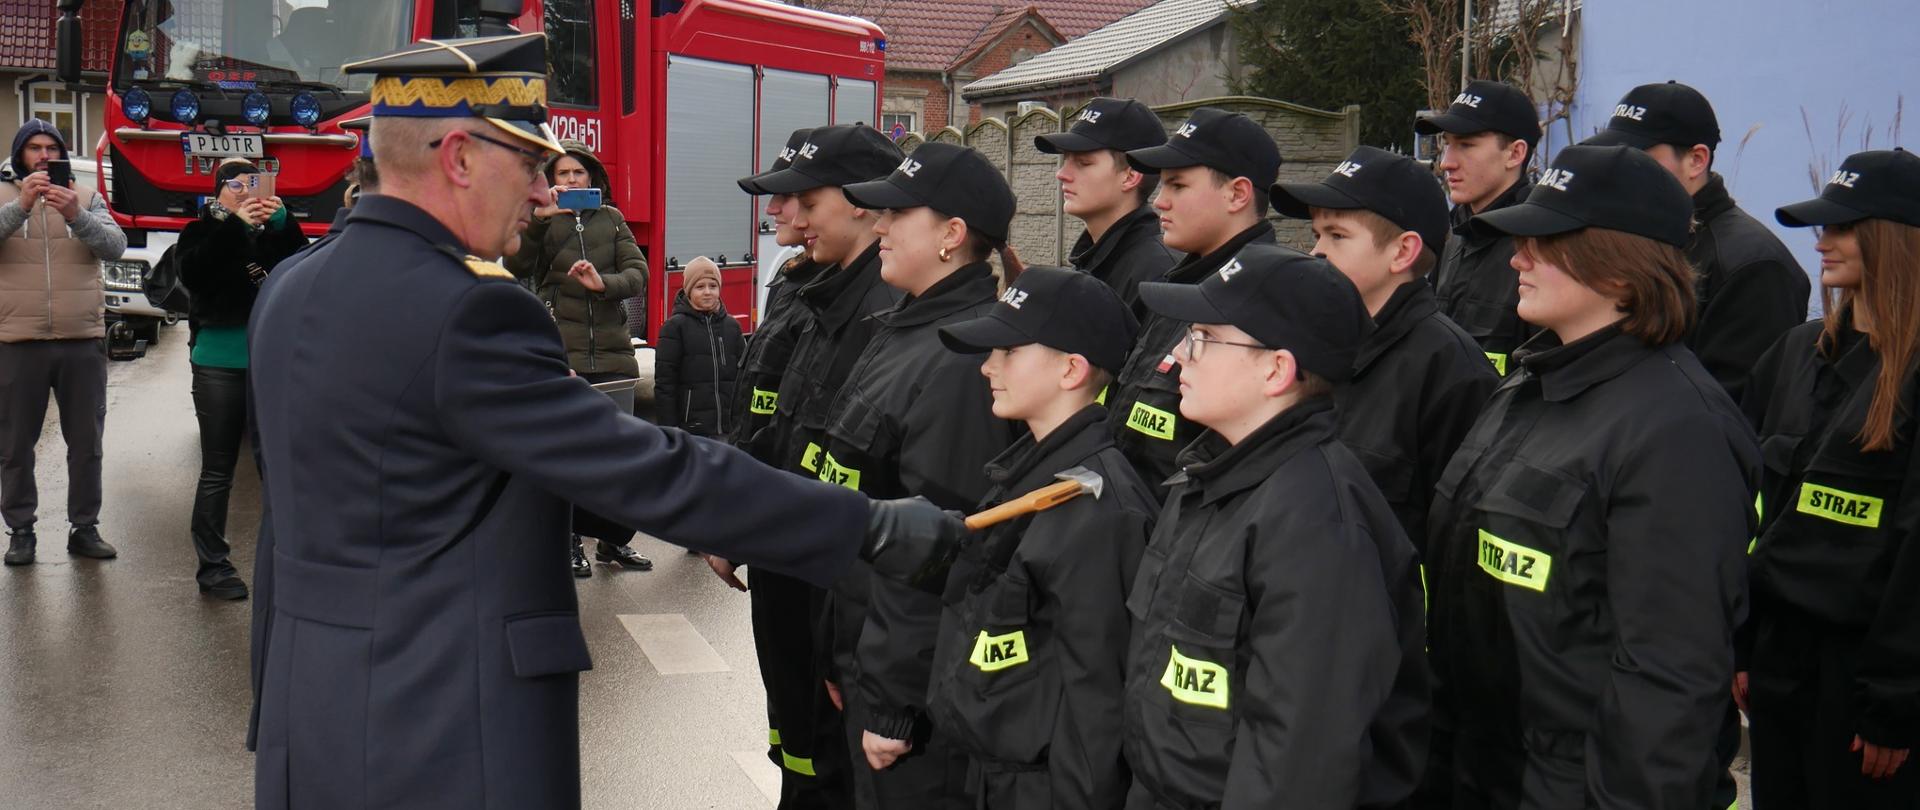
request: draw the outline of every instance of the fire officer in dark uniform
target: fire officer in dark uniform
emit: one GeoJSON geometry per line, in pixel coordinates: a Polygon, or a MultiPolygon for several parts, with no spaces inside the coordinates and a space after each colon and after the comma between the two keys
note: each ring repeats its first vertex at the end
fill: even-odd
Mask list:
{"type": "Polygon", "coordinates": [[[1525,174],[1543,132],[1533,103],[1521,89],[1498,81],[1480,80],[1469,83],[1444,113],[1414,122],[1419,134],[1440,135],[1442,147],[1440,162],[1453,204],[1453,235],[1432,280],[1443,312],[1479,342],[1488,359],[1502,375],[1510,372],[1509,354],[1538,330],[1516,315],[1517,287],[1511,261],[1514,251],[1512,239],[1502,234],[1468,227],[1473,216],[1515,205],[1526,199],[1530,190],[1525,174]]]}
{"type": "MultiPolygon", "coordinates": [[[[1694,198],[1696,227],[1685,251],[1695,271],[1698,320],[1685,343],[1736,402],[1741,401],[1749,376],[1762,354],[1790,329],[1805,321],[1811,283],[1785,245],[1765,226],[1737,206],[1712,166],[1720,135],[1717,118],[1708,100],[1691,86],[1672,81],[1635,87],[1621,99],[1605,129],[1583,142],[1590,145],[1625,145],[1642,149],[1676,177],[1694,198]]],[[[1730,766],[1740,752],[1741,732],[1738,710],[1730,708],[1717,743],[1722,761],[1730,766]]],[[[1722,810],[1737,801],[1737,784],[1730,770],[1722,772],[1708,810],[1722,810]]]]}
{"type": "Polygon", "coordinates": [[[1127,601],[1133,624],[1126,666],[1123,745],[1134,776],[1126,810],[1311,808],[1329,810],[1394,806],[1418,777],[1428,679],[1420,654],[1424,633],[1417,555],[1364,468],[1337,438],[1330,388],[1350,375],[1359,345],[1372,326],[1355,286],[1324,260],[1273,245],[1248,245],[1199,285],[1143,284],[1142,296],[1153,309],[1194,325],[1181,343],[1182,412],[1210,429],[1185,451],[1127,601]]]}
{"type": "Polygon", "coordinates": [[[1625,145],[1644,150],[1678,179],[1694,199],[1696,228],[1685,251],[1697,274],[1698,322],[1686,341],[1701,362],[1738,403],[1749,375],[1762,354],[1786,331],[1806,321],[1811,282],[1785,245],[1767,227],[1738,207],[1712,165],[1721,136],[1716,116],[1708,100],[1691,86],[1671,81],[1635,87],[1622,98],[1605,129],[1583,142],[1592,145],[1625,145]]]}
{"type": "Polygon", "coordinates": [[[1130,621],[1125,602],[1161,500],[1113,446],[1104,408],[1095,401],[1123,360],[1137,326],[1121,296],[1090,275],[1065,268],[1035,268],[1024,272],[986,317],[941,328],[942,341],[953,351],[986,358],[980,369],[993,388],[995,414],[1025,422],[1030,430],[985,468],[992,487],[979,506],[988,509],[1058,482],[1056,475],[1077,469],[1098,476],[1100,489],[1039,513],[1017,517],[987,529],[968,546],[949,574],[928,696],[934,724],[970,757],[969,787],[981,806],[1005,810],[1106,810],[1122,803],[1130,780],[1122,752],[1121,702],[1130,621]]]}
{"type": "Polygon", "coordinates": [[[927,538],[960,535],[959,523],[920,503],[873,504],[842,490],[771,471],[730,447],[641,423],[568,372],[560,337],[542,305],[494,262],[545,195],[539,166],[558,147],[545,125],[545,41],[537,34],[421,43],[347,68],[377,75],[370,92],[384,193],[362,198],[340,234],[264,284],[250,329],[255,436],[263,484],[252,651],[255,704],[247,744],[256,751],[256,804],[262,808],[538,808],[579,806],[577,674],[591,667],[567,562],[569,501],[659,536],[819,582],[832,581],[863,554],[879,571],[930,577],[952,553],[927,538]]]}
{"type": "MultiPolygon", "coordinates": [[[[1128,152],[1128,159],[1138,171],[1160,174],[1161,185],[1153,205],[1160,217],[1166,246],[1188,254],[1162,278],[1165,283],[1196,284],[1216,271],[1247,244],[1276,242],[1273,227],[1265,218],[1269,205],[1269,188],[1276,181],[1282,158],[1270,134],[1246,116],[1213,108],[1200,108],[1162,145],[1128,152]]],[[[1205,430],[1180,416],[1179,365],[1173,350],[1185,339],[1188,324],[1156,313],[1149,316],[1107,400],[1117,445],[1149,484],[1157,486],[1179,469],[1175,457],[1205,430]]]]}
{"type": "Polygon", "coordinates": [[[1438,677],[1437,712],[1453,724],[1453,807],[1543,810],[1574,807],[1697,810],[1705,805],[1720,767],[1714,744],[1733,664],[1733,634],[1747,605],[1744,549],[1755,527],[1752,503],[1761,464],[1752,433],[1725,392],[1681,343],[1694,317],[1692,274],[1683,256],[1693,208],[1684,188],[1644,152],[1627,147],[1573,146],[1563,150],[1524,203],[1480,216],[1473,226],[1515,236],[1521,316],[1545,331],[1516,353],[1516,362],[1439,481],[1429,522],[1430,652],[1438,677]]]}
{"type": "Polygon", "coordinates": [[[1775,215],[1784,226],[1820,228],[1821,282],[1827,293],[1827,317],[1794,328],[1768,352],[1754,372],[1744,405],[1759,430],[1766,462],[1762,531],[1752,550],[1753,614],[1741,640],[1745,659],[1734,688],[1751,721],[1753,807],[1759,810],[1818,808],[1883,810],[1920,808],[1920,764],[1910,758],[1920,738],[1920,452],[1915,452],[1920,394],[1920,240],[1920,156],[1899,149],[1857,153],[1844,161],[1816,199],[1779,208],[1775,215]]]}
{"type": "MultiPolygon", "coordinates": [[[[983,316],[995,302],[998,283],[986,259],[1005,244],[1016,203],[1003,175],[975,149],[929,142],[908,155],[887,178],[843,188],[852,203],[877,212],[883,279],[906,294],[899,305],[874,316],[879,328],[848,376],[833,408],[819,478],[877,497],[921,497],[945,509],[966,510],[978,504],[990,485],[982,469],[1015,439],[1014,425],[993,415],[990,389],[971,359],[948,351],[939,339],[939,327],[983,316]]],[[[840,673],[857,769],[862,759],[871,766],[877,808],[964,808],[966,759],[928,719],[927,704],[932,655],[941,613],[940,589],[918,589],[875,577],[855,637],[844,636],[859,606],[835,599],[835,652],[853,645],[853,671],[840,673]]]]}
{"type": "Polygon", "coordinates": [[[1440,312],[1432,289],[1421,277],[1435,266],[1449,231],[1446,201],[1430,172],[1415,160],[1373,147],[1360,147],[1320,183],[1277,183],[1273,188],[1273,206],[1284,216],[1312,220],[1316,239],[1315,254],[1328,259],[1355,283],[1377,325],[1359,349],[1352,378],[1334,391],[1341,438],[1365,465],[1417,549],[1424,547],[1426,518],[1433,487],[1498,381],[1470,336],[1440,312]]]}
{"type": "Polygon", "coordinates": [[[1134,168],[1125,156],[1128,151],[1162,145],[1168,138],[1160,117],[1139,100],[1103,98],[1092,99],[1079,113],[1068,131],[1035,136],[1038,151],[1063,156],[1056,178],[1061,184],[1064,210],[1087,226],[1068,254],[1073,268],[1089,273],[1116,291],[1141,319],[1147,312],[1138,302],[1138,284],[1160,280],[1179,258],[1163,244],[1158,213],[1150,205],[1159,175],[1134,168]]]}
{"type": "MultiPolygon", "coordinates": [[[[797,294],[797,304],[805,309],[792,353],[780,378],[774,415],[763,434],[778,468],[811,479],[817,478],[831,407],[850,370],[878,328],[871,315],[894,306],[901,294],[881,280],[878,237],[871,229],[875,214],[852,205],[839,188],[885,176],[901,161],[901,152],[889,139],[869,126],[821,127],[810,132],[786,168],[754,177],[754,184],[766,193],[791,195],[791,225],[819,271],[797,294]]],[[[813,782],[827,806],[838,808],[870,802],[871,785],[857,743],[849,748],[840,697],[828,690],[851,665],[852,650],[835,650],[829,626],[833,617],[827,591],[810,585],[804,618],[810,628],[810,691],[813,782]]],[[[858,567],[831,583],[836,594],[851,593],[864,605],[869,574],[858,567]]]]}
{"type": "MultiPolygon", "coordinates": [[[[804,581],[770,570],[753,570],[749,592],[755,648],[768,703],[770,756],[782,772],[780,810],[830,807],[816,760],[813,724],[823,692],[815,672],[809,608],[813,588],[804,581]]],[[[797,293],[823,269],[804,251],[804,241],[791,223],[797,202],[792,194],[770,194],[756,184],[761,176],[787,169],[813,129],[795,129],[767,172],[737,181],[746,193],[767,196],[766,214],[774,220],[776,245],[802,249],[781,265],[768,285],[767,304],[741,358],[733,413],[739,414],[728,441],[772,467],[780,464],[776,450],[783,444],[773,421],[779,399],[780,381],[801,332],[812,322],[812,311],[799,303],[797,293]]],[[[708,557],[724,580],[740,588],[731,561],[708,557]]]]}

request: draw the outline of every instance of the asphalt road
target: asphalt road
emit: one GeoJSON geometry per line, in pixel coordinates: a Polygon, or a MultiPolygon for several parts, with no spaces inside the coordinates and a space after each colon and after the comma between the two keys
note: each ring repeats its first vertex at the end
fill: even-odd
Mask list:
{"type": "MultiPolygon", "coordinates": [[[[187,526],[199,461],[183,326],[174,326],[143,360],[110,364],[102,535],[121,550],[115,561],[68,558],[64,547],[66,480],[63,445],[51,407],[39,452],[39,563],[0,571],[0,806],[12,810],[88,808],[251,808],[253,759],[243,746],[249,708],[248,627],[252,602],[216,602],[198,594],[187,526]]],[[[582,614],[595,668],[581,677],[583,790],[586,808],[766,808],[779,773],[765,758],[766,722],[743,596],[723,587],[699,559],[643,537],[635,545],[658,564],[651,572],[623,572],[597,566],[594,578],[578,582],[582,614]]],[[[259,513],[257,474],[243,459],[233,495],[229,529],[236,564],[250,583],[259,513]]]]}

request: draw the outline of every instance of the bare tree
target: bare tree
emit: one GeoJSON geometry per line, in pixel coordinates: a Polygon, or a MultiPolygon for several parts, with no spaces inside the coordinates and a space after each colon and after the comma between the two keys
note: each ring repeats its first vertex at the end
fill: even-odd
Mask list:
{"type": "Polygon", "coordinates": [[[1457,90],[1463,39],[1472,76],[1507,81],[1527,90],[1543,108],[1543,128],[1567,119],[1577,86],[1577,53],[1570,30],[1575,0],[1474,0],[1471,24],[1462,29],[1467,9],[1462,0],[1380,0],[1389,11],[1409,19],[1410,39],[1421,52],[1429,103],[1433,109],[1444,108],[1457,90]]]}

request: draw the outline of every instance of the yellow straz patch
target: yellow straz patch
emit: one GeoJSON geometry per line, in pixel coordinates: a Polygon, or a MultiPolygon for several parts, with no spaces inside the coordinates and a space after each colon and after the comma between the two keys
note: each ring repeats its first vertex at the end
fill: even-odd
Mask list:
{"type": "Polygon", "coordinates": [[[1154,438],[1170,441],[1174,439],[1175,416],[1168,412],[1136,401],[1129,415],[1126,425],[1131,429],[1154,438]]]}
{"type": "Polygon", "coordinates": [[[818,474],[820,468],[819,459],[823,449],[816,443],[809,442],[800,461],[801,466],[808,471],[818,474]]]}
{"type": "Polygon", "coordinates": [[[1504,582],[1544,593],[1548,583],[1552,562],[1550,555],[1505,540],[1484,530],[1479,530],[1479,565],[1488,574],[1504,582]]]}
{"type": "Polygon", "coordinates": [[[778,392],[771,391],[755,388],[752,392],[752,397],[750,403],[750,412],[757,415],[770,415],[776,412],[778,397],[778,392]]]}
{"type": "Polygon", "coordinates": [[[841,466],[830,453],[825,453],[819,472],[819,480],[858,491],[860,487],[861,472],[856,469],[841,466]]]}
{"type": "Polygon", "coordinates": [[[1212,662],[1190,658],[1181,654],[1176,647],[1170,647],[1170,660],[1160,682],[1176,700],[1193,705],[1204,706],[1223,710],[1229,707],[1229,673],[1225,667],[1212,662]]]}
{"type": "Polygon", "coordinates": [[[1850,525],[1868,528],[1879,528],[1881,521],[1881,515],[1884,505],[1883,499],[1843,491],[1810,483],[1803,483],[1796,507],[1798,512],[1850,525]]]}
{"type": "Polygon", "coordinates": [[[1001,635],[991,635],[984,630],[979,633],[968,662],[984,672],[993,672],[1028,663],[1030,661],[1023,630],[1001,635]]]}
{"type": "Polygon", "coordinates": [[[1509,355],[1503,353],[1485,352],[1485,356],[1501,376],[1507,375],[1509,355]]]}

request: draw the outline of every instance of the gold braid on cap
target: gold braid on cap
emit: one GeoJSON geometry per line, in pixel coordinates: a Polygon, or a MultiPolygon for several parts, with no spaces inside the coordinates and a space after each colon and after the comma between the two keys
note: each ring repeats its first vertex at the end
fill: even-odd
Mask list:
{"type": "Polygon", "coordinates": [[[521,76],[467,77],[454,78],[381,76],[376,80],[371,91],[371,101],[375,106],[396,107],[410,107],[421,104],[430,109],[453,109],[463,104],[471,106],[504,104],[514,106],[531,106],[544,104],[546,97],[546,79],[521,76]]]}

